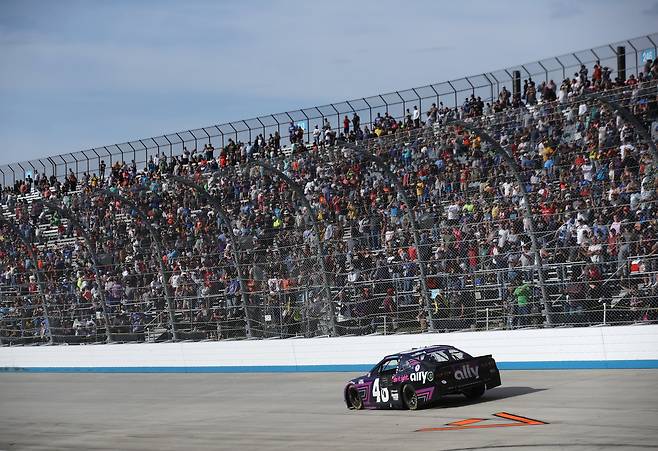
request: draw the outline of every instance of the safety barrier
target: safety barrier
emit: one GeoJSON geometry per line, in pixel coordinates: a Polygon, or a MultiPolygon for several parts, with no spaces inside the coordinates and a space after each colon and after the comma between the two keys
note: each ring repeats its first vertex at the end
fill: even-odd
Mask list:
{"type": "Polygon", "coordinates": [[[407,349],[435,344],[451,344],[474,355],[492,354],[501,369],[561,369],[658,368],[658,325],[628,326],[450,333],[435,333],[402,335],[316,338],[306,339],[223,341],[213,342],[76,346],[0,347],[0,371],[63,372],[176,373],[199,372],[285,372],[366,371],[385,355],[407,349]]]}

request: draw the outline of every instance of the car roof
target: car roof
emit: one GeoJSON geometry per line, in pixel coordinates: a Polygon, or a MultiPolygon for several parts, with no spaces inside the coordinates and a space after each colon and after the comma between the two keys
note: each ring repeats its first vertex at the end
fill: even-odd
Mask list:
{"type": "Polygon", "coordinates": [[[449,345],[431,345],[429,346],[415,348],[386,356],[384,359],[395,357],[400,357],[421,352],[431,352],[444,350],[449,349],[457,349],[453,346],[449,345]]]}

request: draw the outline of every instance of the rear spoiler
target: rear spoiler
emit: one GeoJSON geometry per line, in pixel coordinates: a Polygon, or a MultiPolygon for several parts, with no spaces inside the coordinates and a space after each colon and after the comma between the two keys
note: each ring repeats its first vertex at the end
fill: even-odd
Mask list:
{"type": "Polygon", "coordinates": [[[483,359],[490,359],[495,362],[495,361],[490,353],[489,355],[485,355],[473,357],[466,358],[461,360],[444,362],[438,363],[433,363],[429,364],[425,362],[427,365],[437,369],[455,365],[476,361],[483,359]]]}

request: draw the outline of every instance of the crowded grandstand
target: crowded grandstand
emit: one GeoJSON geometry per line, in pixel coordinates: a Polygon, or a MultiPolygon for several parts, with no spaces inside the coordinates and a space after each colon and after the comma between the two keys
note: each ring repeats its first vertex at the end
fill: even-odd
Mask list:
{"type": "Polygon", "coordinates": [[[11,181],[3,175],[0,250],[0,340],[1,344],[78,343],[255,338],[579,326],[657,322],[658,266],[657,152],[650,129],[658,118],[658,66],[655,55],[629,73],[600,63],[579,64],[562,79],[524,77],[520,72],[483,99],[475,91],[450,105],[439,96],[425,104],[404,99],[400,114],[357,110],[302,122],[293,118],[245,139],[193,135],[138,159],[120,159],[110,152],[57,173],[32,165],[11,181]]]}

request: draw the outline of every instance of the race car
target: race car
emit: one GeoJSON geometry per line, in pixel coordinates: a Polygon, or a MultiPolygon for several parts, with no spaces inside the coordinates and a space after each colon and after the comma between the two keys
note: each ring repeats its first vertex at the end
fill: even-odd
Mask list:
{"type": "Polygon", "coordinates": [[[495,360],[489,355],[474,357],[452,346],[436,345],[388,355],[373,367],[369,373],[349,381],[344,390],[344,399],[349,409],[405,409],[414,410],[438,400],[442,396],[448,394],[462,393],[469,399],[476,399],[482,396],[485,390],[501,385],[500,375],[495,360]]]}

